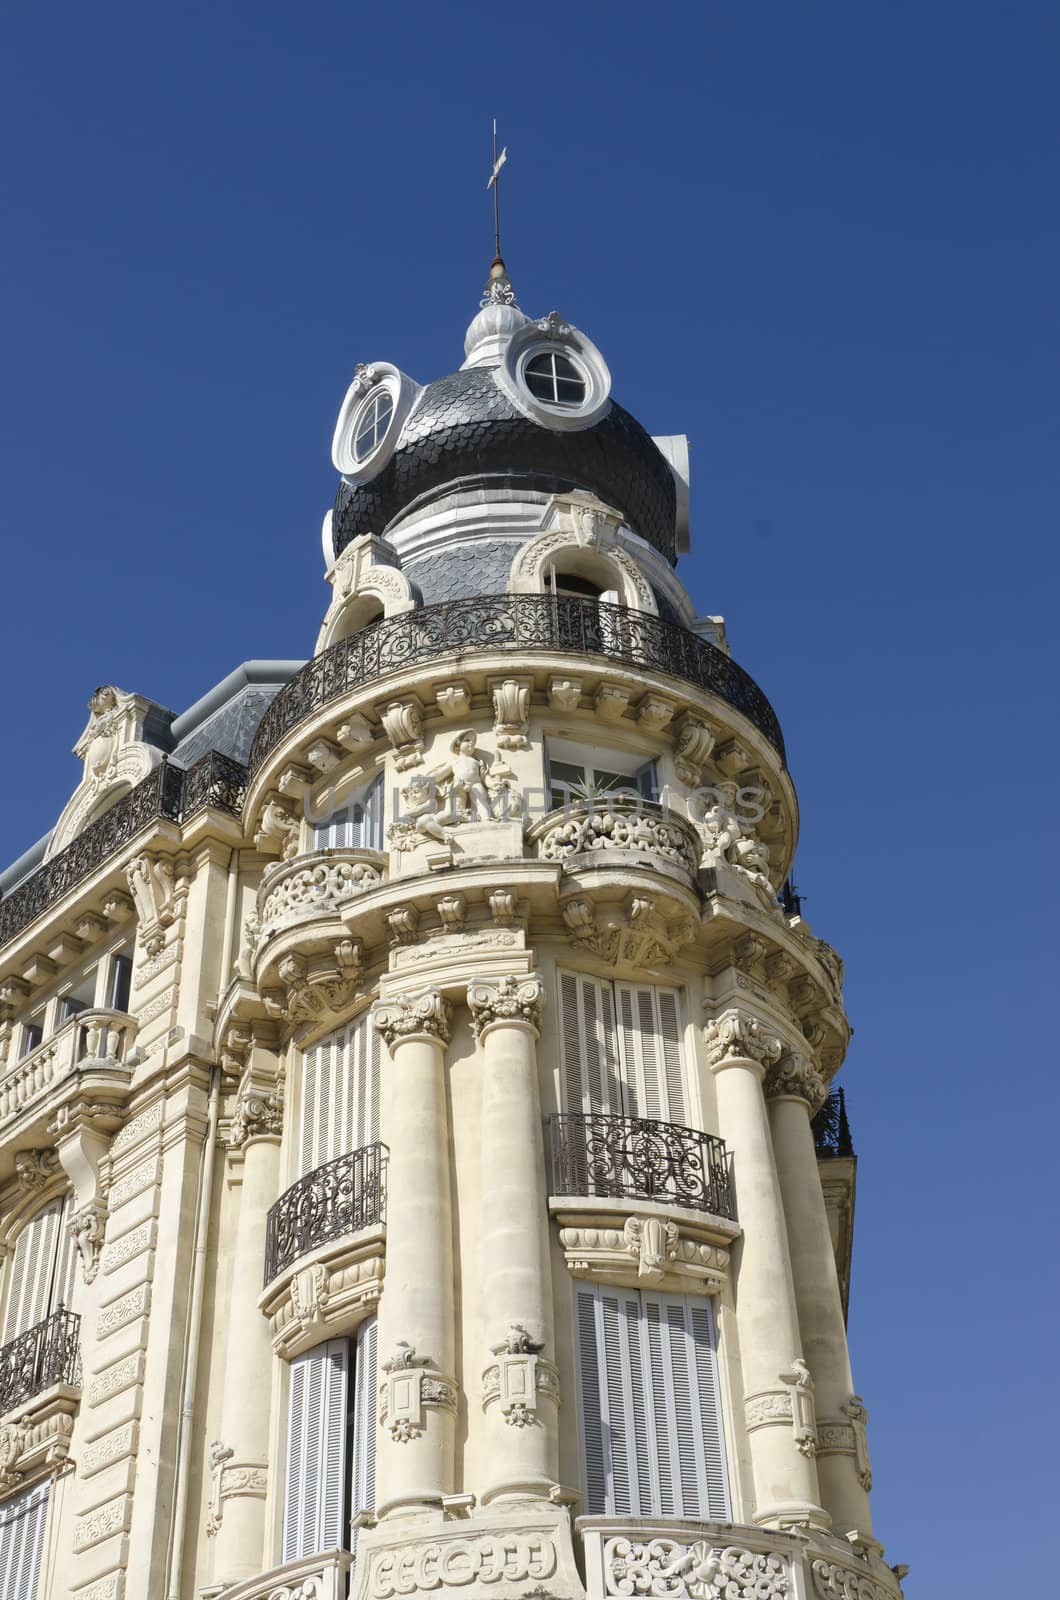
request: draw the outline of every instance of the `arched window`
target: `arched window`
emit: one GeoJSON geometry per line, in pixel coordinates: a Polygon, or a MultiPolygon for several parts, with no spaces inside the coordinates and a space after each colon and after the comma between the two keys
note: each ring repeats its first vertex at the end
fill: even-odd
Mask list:
{"type": "Polygon", "coordinates": [[[384,845],[384,818],[383,814],[384,786],[383,773],[379,774],[365,789],[354,792],[322,821],[313,823],[314,848],[344,848],[382,850],[384,845]]]}
{"type": "Polygon", "coordinates": [[[50,1316],[61,1306],[69,1309],[74,1289],[76,1258],[76,1244],[66,1228],[73,1207],[70,1194],[57,1198],[36,1212],[18,1233],[6,1273],[5,1304],[2,1343],[6,1344],[50,1316]]]}

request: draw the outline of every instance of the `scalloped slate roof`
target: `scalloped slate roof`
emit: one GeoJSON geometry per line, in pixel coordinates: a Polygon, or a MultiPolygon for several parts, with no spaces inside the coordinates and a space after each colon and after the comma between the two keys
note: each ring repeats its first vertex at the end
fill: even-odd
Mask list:
{"type": "Polygon", "coordinates": [[[575,432],[555,431],[522,415],[499,389],[489,369],[470,368],[429,383],[406,422],[395,454],[375,479],[363,485],[340,484],[334,511],[334,541],[336,554],[366,531],[381,534],[405,511],[469,480],[487,488],[529,488],[548,494],[577,488],[592,492],[621,512],[630,527],[672,562],[676,562],[675,489],[669,466],[646,430],[616,402],[595,426],[575,432]]]}

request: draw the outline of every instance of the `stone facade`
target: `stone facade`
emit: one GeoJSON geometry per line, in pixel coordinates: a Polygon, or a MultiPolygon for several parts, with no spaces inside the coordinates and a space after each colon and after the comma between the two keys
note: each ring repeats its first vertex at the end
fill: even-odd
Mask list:
{"type": "Polygon", "coordinates": [[[811,1125],[849,1043],[840,962],[783,891],[795,849],[798,806],[769,704],[729,658],[675,618],[696,616],[668,562],[661,477],[644,434],[632,470],[654,474],[650,541],[614,507],[562,477],[608,415],[610,373],[585,337],[556,316],[531,324],[496,275],[467,345],[479,389],[504,369],[503,426],[518,412],[511,479],[427,502],[415,474],[431,451],[417,385],[386,364],[359,369],[340,418],[346,487],[372,503],[356,446],[364,408],[386,392],[398,434],[379,456],[389,487],[408,481],[408,515],[344,543],[314,661],[260,703],[248,766],[173,774],[147,736],[149,703],[118,689],[96,690],[78,752],[86,767],[43,863],[0,902],[0,1391],[0,1561],[13,1558],[5,1518],[28,1517],[39,1539],[35,1600],[341,1600],[420,1595],[887,1597],[901,1593],[870,1527],[867,1413],[852,1380],[844,1318],[853,1202],[852,1155],[830,1173],[811,1125]],[[521,375],[538,350],[564,357],[592,392],[581,445],[577,404],[556,426],[555,485],[541,488],[552,423],[521,375]],[[450,588],[425,585],[449,538],[461,552],[450,588]],[[473,580],[475,539],[504,552],[473,580]],[[417,459],[401,452],[417,417],[417,459]]]}

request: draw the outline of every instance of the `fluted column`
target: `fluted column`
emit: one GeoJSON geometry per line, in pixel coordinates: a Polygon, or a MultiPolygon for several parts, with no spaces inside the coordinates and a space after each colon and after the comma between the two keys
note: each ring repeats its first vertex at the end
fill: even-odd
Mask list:
{"type": "Polygon", "coordinates": [[[777,1171],[785,1208],[803,1354],[814,1380],[818,1431],[818,1473],[822,1498],[837,1533],[872,1534],[868,1490],[871,1484],[864,1427],[865,1411],[853,1388],[843,1308],[831,1234],[818,1171],[810,1117],[824,1099],[825,1086],[810,1060],[792,1051],[768,1069],[765,1081],[777,1171]]]}
{"type": "Polygon", "coordinates": [[[820,1503],[815,1465],[812,1395],[806,1384],[784,1214],[762,1084],[765,1068],[780,1057],[781,1041],[745,1010],[731,1008],[706,1025],[704,1035],[710,1065],[716,1077],[719,1129],[732,1158],[738,1220],[743,1231],[736,1272],[736,1307],[744,1382],[745,1412],[755,1484],[755,1522],[771,1526],[806,1525],[828,1527],[828,1518],[820,1503]]]}
{"type": "Polygon", "coordinates": [[[240,1201],[231,1263],[227,1346],[220,1436],[210,1446],[208,1462],[213,1481],[209,1529],[215,1533],[214,1580],[228,1585],[259,1574],[265,1561],[265,1519],[269,1458],[269,1405],[273,1356],[269,1327],[257,1306],[264,1268],[267,1212],[278,1196],[283,1108],[274,1050],[256,1033],[242,1075],[229,1136],[230,1161],[239,1153],[240,1201]]]}
{"type": "Polygon", "coordinates": [[[528,1495],[547,1498],[558,1477],[558,1374],[555,1365],[547,1199],[536,1048],[544,988],[538,975],[475,982],[468,987],[467,999],[482,1054],[481,1115],[482,1296],[490,1332],[489,1348],[484,1350],[483,1403],[493,1442],[481,1497],[485,1501],[528,1495]]]}
{"type": "Polygon", "coordinates": [[[380,1305],[381,1427],[378,1444],[376,1504],[378,1516],[412,1514],[436,1507],[453,1491],[456,1411],[454,1279],[448,1113],[445,1078],[445,1051],[450,1035],[450,1007],[440,994],[431,990],[378,1002],[372,1016],[392,1058],[385,1077],[383,1142],[388,1146],[386,1279],[380,1305]]]}

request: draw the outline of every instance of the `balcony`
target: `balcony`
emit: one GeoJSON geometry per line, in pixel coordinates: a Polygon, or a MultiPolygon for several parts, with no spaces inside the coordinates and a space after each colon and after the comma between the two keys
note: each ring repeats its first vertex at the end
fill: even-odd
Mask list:
{"type": "Polygon", "coordinates": [[[212,1588],[200,1591],[205,1600],[262,1600],[343,1600],[347,1593],[348,1575],[354,1558],[349,1552],[335,1550],[297,1559],[274,1568],[232,1587],[212,1588]]]}
{"type": "Polygon", "coordinates": [[[129,1070],[126,1065],[138,1028],[136,1020],[125,1013],[107,1009],[81,1011],[64,1024],[47,1040],[12,1065],[0,1080],[0,1127],[45,1096],[65,1079],[75,1073],[113,1072],[124,1083],[129,1070]]]}
{"type": "Polygon", "coordinates": [[[413,665],[468,651],[559,652],[596,656],[621,665],[663,673],[723,699],[752,723],[784,760],[783,736],[773,708],[749,675],[719,649],[685,629],[651,614],[573,596],[503,594],[451,601],[380,620],[326,650],[306,664],[278,693],[261,721],[251,749],[249,767],[252,775],[288,733],[326,706],[358,688],[413,665]]]}
{"type": "Polygon", "coordinates": [[[80,1316],[60,1308],[50,1316],[0,1348],[0,1416],[22,1406],[54,1385],[76,1386],[80,1384],[80,1316]]]}
{"type": "Polygon", "coordinates": [[[702,847],[693,827],[667,808],[634,796],[601,796],[592,800],[576,801],[549,814],[531,827],[529,835],[543,861],[599,865],[610,857],[612,863],[632,865],[635,857],[649,857],[654,867],[674,872],[692,884],[696,883],[702,847]]]}
{"type": "Polygon", "coordinates": [[[308,1173],[284,1193],[267,1214],[265,1273],[266,1288],[288,1267],[317,1248],[346,1235],[356,1233],[383,1221],[387,1147],[377,1142],[340,1157],[308,1173]]]}
{"type": "Polygon", "coordinates": [[[659,1202],[731,1219],[733,1215],[725,1144],[720,1139],[693,1129],[658,1121],[590,1113],[553,1114],[549,1120],[551,1195],[659,1202]]]}
{"type": "Polygon", "coordinates": [[[151,823],[164,818],[181,824],[209,806],[239,816],[246,785],[246,772],[240,764],[217,752],[209,752],[186,771],[163,760],[159,767],[91,824],[64,850],[42,865],[0,902],[0,948],[47,911],[151,823]]]}
{"type": "Polygon", "coordinates": [[[844,1089],[840,1087],[831,1091],[812,1121],[815,1148],[818,1159],[830,1160],[855,1156],[851,1132],[846,1110],[844,1089]]]}
{"type": "Polygon", "coordinates": [[[274,935],[286,929],[322,919],[335,918],[350,901],[381,883],[386,875],[386,855],[380,851],[331,847],[299,856],[288,862],[276,863],[266,870],[257,895],[257,949],[262,949],[274,935]]]}

